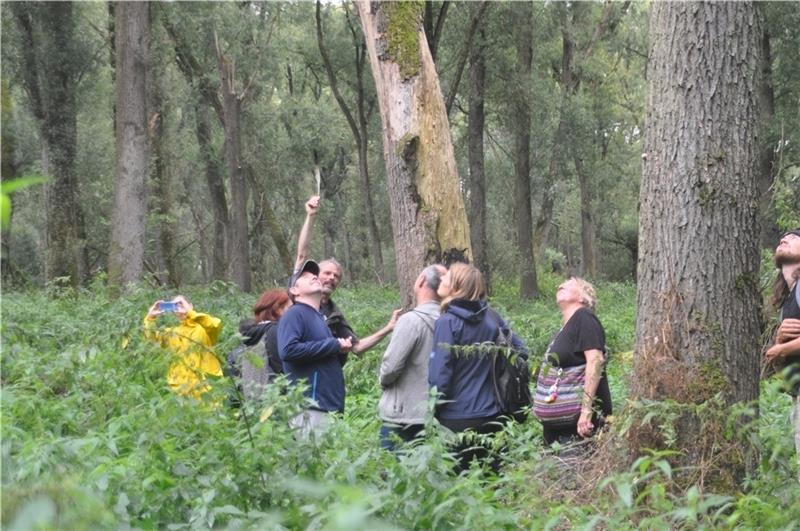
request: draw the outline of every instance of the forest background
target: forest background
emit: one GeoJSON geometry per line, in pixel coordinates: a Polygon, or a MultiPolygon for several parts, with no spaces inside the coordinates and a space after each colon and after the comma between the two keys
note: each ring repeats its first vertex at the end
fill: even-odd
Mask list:
{"type": "MultiPolygon", "coordinates": [[[[799,502],[785,486],[793,474],[786,401],[774,382],[762,385],[758,465],[750,465],[748,478],[673,481],[673,439],[639,460],[593,475],[598,492],[564,491],[538,449],[538,428],[531,423],[506,433],[522,466],[505,482],[475,476],[457,483],[444,471],[444,435],[432,433],[427,447],[398,464],[369,448],[375,425],[375,358],[348,368],[348,419],[322,446],[296,445],[277,420],[293,407],[291,399],[276,394],[251,411],[259,425],[184,409],[159,385],[164,363],[137,335],[140,316],[149,300],[187,289],[228,324],[221,351],[235,343],[234,324],[248,313],[252,292],[283,283],[291,266],[305,200],[317,190],[313,169],[320,168],[322,204],[312,255],[338,257],[346,271],[345,309],[362,334],[376,327],[398,301],[396,253],[378,102],[358,13],[349,3],[149,3],[144,25],[121,41],[117,3],[5,4],[2,9],[2,182],[14,205],[3,228],[3,506],[3,521],[22,525],[41,513],[48,525],[128,523],[144,526],[233,524],[348,527],[351,520],[409,527],[578,523],[659,522],[665,525],[735,525],[743,518],[789,524],[799,502]],[[148,184],[123,192],[118,142],[125,135],[148,148],[140,170],[148,184]],[[116,242],[115,229],[127,226],[143,244],[138,286],[118,300],[117,286],[131,261],[116,242]],[[45,186],[16,187],[14,178],[50,175],[45,186]],[[144,198],[145,210],[120,219],[121,206],[144,198]],[[141,75],[122,73],[123,56],[131,52],[141,75]],[[122,75],[143,98],[119,97],[122,75]],[[119,111],[144,118],[127,133],[119,111]],[[116,410],[107,395],[125,388],[116,410]],[[425,486],[414,483],[420,470],[430,473],[425,486]],[[283,448],[279,459],[256,448],[283,448]],[[264,474],[294,479],[270,483],[264,474]],[[147,42],[146,54],[134,57],[140,43],[147,42]],[[381,484],[379,471],[389,469],[388,482],[381,484]],[[156,417],[165,423],[144,429],[156,417]]],[[[493,297],[538,352],[558,325],[553,306],[547,305],[558,277],[575,272],[598,282],[608,306],[600,311],[617,357],[615,397],[626,397],[634,339],[635,287],[640,241],[639,211],[647,96],[649,3],[425,2],[421,22],[441,86],[471,235],[474,262],[492,279],[493,297]]],[[[762,3],[760,103],[758,237],[764,256],[759,285],[763,290],[772,272],[768,257],[781,230],[800,225],[799,113],[800,97],[800,10],[797,3],[762,3]]],[[[667,401],[657,402],[661,428],[686,412],[667,401]]],[[[767,341],[771,314],[766,313],[762,341],[767,341]]]]}

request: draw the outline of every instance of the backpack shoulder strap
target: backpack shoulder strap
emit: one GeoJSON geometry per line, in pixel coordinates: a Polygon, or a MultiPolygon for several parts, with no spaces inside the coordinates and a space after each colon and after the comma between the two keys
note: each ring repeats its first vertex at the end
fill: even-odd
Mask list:
{"type": "Polygon", "coordinates": [[[417,310],[412,308],[411,312],[417,315],[418,317],[429,330],[433,333],[434,329],[433,321],[435,321],[431,315],[417,310]]]}

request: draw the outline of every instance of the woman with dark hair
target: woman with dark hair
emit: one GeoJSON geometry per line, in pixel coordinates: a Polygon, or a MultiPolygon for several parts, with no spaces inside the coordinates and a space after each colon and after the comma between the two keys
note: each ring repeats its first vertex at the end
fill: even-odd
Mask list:
{"type": "Polygon", "coordinates": [[[277,322],[283,314],[292,304],[285,290],[279,289],[271,289],[262,293],[253,308],[254,319],[248,319],[241,322],[239,326],[239,331],[243,338],[242,346],[233,351],[229,357],[229,366],[233,375],[241,377],[241,388],[245,397],[249,399],[259,398],[263,393],[264,388],[275,376],[284,372],[282,363],[278,353],[277,338],[277,322]],[[247,352],[257,355],[264,361],[260,368],[249,361],[247,352]]]}
{"type": "MultiPolygon", "coordinates": [[[[502,430],[507,418],[501,416],[501,409],[494,392],[492,373],[493,358],[485,351],[486,343],[495,343],[501,329],[511,340],[517,354],[527,358],[528,352],[520,338],[510,332],[505,322],[487,305],[485,281],[480,271],[471,265],[456,262],[441,279],[438,294],[442,299],[441,316],[434,325],[434,349],[429,361],[429,385],[437,390],[442,401],[437,404],[435,415],[441,424],[456,433],[469,432],[473,434],[488,436],[502,430]]],[[[473,459],[485,460],[491,456],[488,440],[471,441],[465,436],[457,447],[459,470],[466,470],[473,459]]],[[[490,465],[496,472],[499,467],[499,460],[496,455],[491,457],[490,465]]]]}

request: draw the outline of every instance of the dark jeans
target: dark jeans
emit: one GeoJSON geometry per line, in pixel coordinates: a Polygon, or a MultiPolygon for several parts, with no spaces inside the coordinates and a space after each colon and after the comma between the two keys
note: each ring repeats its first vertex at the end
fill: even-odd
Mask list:
{"type": "Polygon", "coordinates": [[[405,442],[409,442],[418,436],[420,432],[424,429],[424,425],[420,424],[404,425],[385,423],[381,426],[380,433],[380,444],[381,448],[389,451],[393,451],[397,450],[397,438],[405,442]]]}
{"type": "MultiPolygon", "coordinates": [[[[499,472],[501,462],[498,453],[491,448],[491,439],[482,437],[478,440],[468,436],[465,440],[459,442],[454,449],[457,455],[458,461],[456,468],[457,473],[468,469],[473,458],[488,463],[495,473],[499,472]]],[[[470,434],[489,435],[502,431],[507,417],[492,416],[488,417],[469,419],[438,419],[441,424],[452,431],[458,433],[469,432],[470,434]]]]}

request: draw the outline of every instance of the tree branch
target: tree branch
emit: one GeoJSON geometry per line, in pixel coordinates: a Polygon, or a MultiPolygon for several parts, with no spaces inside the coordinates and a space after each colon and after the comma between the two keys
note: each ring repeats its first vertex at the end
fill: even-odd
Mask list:
{"type": "Polygon", "coordinates": [[[600,20],[595,28],[592,37],[583,50],[583,56],[580,63],[579,68],[590,58],[597,43],[606,36],[613,33],[631,4],[631,0],[626,0],[616,14],[614,9],[615,1],[607,0],[600,20]]]}
{"type": "Polygon", "coordinates": [[[188,43],[183,36],[173,25],[167,17],[166,10],[162,10],[162,24],[173,43],[176,56],[176,63],[187,81],[189,85],[196,86],[200,95],[207,103],[213,107],[221,123],[224,123],[224,118],[222,106],[217,91],[202,73],[202,68],[199,62],[192,52],[192,48],[188,43]]]}
{"type": "Polygon", "coordinates": [[[318,46],[332,91],[336,100],[350,127],[357,144],[361,143],[361,133],[357,124],[347,104],[339,91],[337,83],[337,79],[324,44],[324,40],[322,31],[321,12],[321,1],[317,0],[315,11],[316,31],[318,46]]]}
{"type": "Polygon", "coordinates": [[[267,36],[263,45],[259,49],[255,68],[252,74],[246,83],[244,89],[238,97],[241,102],[245,101],[251,86],[261,69],[261,64],[264,53],[268,48],[271,40],[272,35],[280,16],[280,3],[274,3],[277,6],[274,17],[272,15],[267,36]]]}
{"type": "Polygon", "coordinates": [[[429,39],[429,47],[433,61],[435,61],[439,44],[443,30],[444,22],[446,18],[451,2],[447,0],[442,2],[442,3],[433,32],[429,39]]]}
{"type": "Polygon", "coordinates": [[[473,39],[479,23],[489,4],[486,0],[482,0],[476,9],[471,19],[467,34],[461,53],[453,82],[451,84],[446,101],[446,113],[449,118],[451,111],[458,89],[465,65],[471,49],[473,39]]]}

